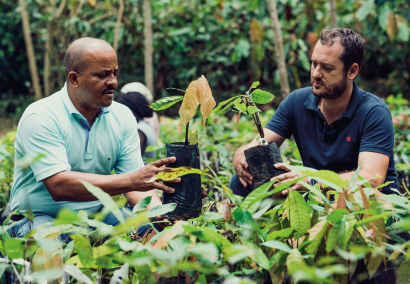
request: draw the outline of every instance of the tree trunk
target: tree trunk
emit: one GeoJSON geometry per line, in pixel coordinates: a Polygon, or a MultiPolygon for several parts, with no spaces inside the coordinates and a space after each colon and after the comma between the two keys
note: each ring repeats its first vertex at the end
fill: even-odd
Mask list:
{"type": "Polygon", "coordinates": [[[145,40],[144,44],[145,64],[145,84],[154,97],[153,76],[153,45],[152,26],[151,11],[151,7],[150,0],[144,0],[144,36],[145,40]]]}
{"type": "Polygon", "coordinates": [[[26,7],[26,3],[25,0],[19,0],[19,4],[21,12],[23,30],[24,36],[27,55],[31,77],[35,100],[38,100],[42,98],[42,94],[40,85],[38,72],[36,64],[34,49],[31,37],[31,32],[29,23],[29,19],[26,7]]]}
{"type": "Polygon", "coordinates": [[[281,28],[277,12],[277,8],[275,0],[267,0],[269,10],[271,19],[274,36],[275,51],[278,67],[280,80],[281,96],[283,100],[290,93],[290,89],[287,74],[287,70],[285,58],[281,28]]]}
{"type": "Polygon", "coordinates": [[[120,28],[121,24],[122,17],[124,9],[124,0],[119,0],[120,6],[118,12],[118,13],[115,30],[114,36],[114,40],[113,47],[116,53],[117,53],[118,49],[119,33],[120,28]]]}
{"type": "Polygon", "coordinates": [[[338,27],[337,20],[336,4],[336,0],[330,0],[331,14],[331,26],[332,28],[336,28],[338,27]]]}

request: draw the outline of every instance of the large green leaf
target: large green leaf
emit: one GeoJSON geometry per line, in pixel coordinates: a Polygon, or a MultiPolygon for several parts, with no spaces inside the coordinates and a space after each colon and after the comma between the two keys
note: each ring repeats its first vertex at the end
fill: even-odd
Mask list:
{"type": "Polygon", "coordinates": [[[191,225],[182,225],[186,232],[188,232],[193,235],[197,237],[200,240],[206,242],[211,242],[215,244],[216,246],[221,247],[227,247],[231,246],[231,243],[224,237],[220,234],[208,228],[204,227],[198,227],[191,225]]]}
{"type": "Polygon", "coordinates": [[[166,181],[170,181],[182,176],[190,174],[193,174],[208,175],[208,174],[198,169],[190,167],[184,166],[183,167],[173,168],[167,168],[160,172],[149,180],[146,182],[153,182],[157,180],[166,181]]]}
{"type": "Polygon", "coordinates": [[[248,210],[251,205],[257,201],[254,200],[260,200],[259,197],[267,192],[273,184],[274,182],[272,181],[267,183],[266,183],[252,191],[243,201],[240,206],[243,210],[248,210]]]}
{"type": "Polygon", "coordinates": [[[303,258],[301,254],[298,250],[299,249],[292,249],[288,256],[287,255],[286,263],[289,273],[292,275],[299,271],[305,264],[303,260],[303,258]]]}
{"type": "Polygon", "coordinates": [[[271,240],[263,243],[261,245],[276,249],[284,251],[290,253],[292,249],[286,244],[282,242],[278,241],[271,240]]]}
{"type": "Polygon", "coordinates": [[[260,247],[253,243],[249,241],[244,241],[244,245],[250,248],[254,251],[254,252],[255,253],[250,256],[258,265],[266,270],[269,270],[270,268],[269,260],[265,254],[260,247]]]}
{"type": "Polygon", "coordinates": [[[342,221],[341,221],[334,224],[329,233],[328,236],[326,244],[326,250],[327,252],[331,252],[334,249],[341,234],[343,227],[342,221]]]}
{"type": "Polygon", "coordinates": [[[251,96],[253,101],[257,104],[264,104],[268,103],[273,100],[274,96],[270,93],[265,91],[259,90],[261,89],[255,89],[257,90],[253,91],[251,96]]]}
{"type": "Polygon", "coordinates": [[[279,231],[274,231],[268,234],[269,235],[265,238],[268,240],[272,240],[286,238],[290,236],[293,233],[294,229],[292,228],[285,228],[287,229],[277,230],[279,231]]]}
{"type": "Polygon", "coordinates": [[[258,230],[259,227],[258,226],[249,211],[243,210],[241,208],[237,208],[233,213],[236,223],[237,226],[249,229],[258,230]]]}
{"type": "Polygon", "coordinates": [[[88,239],[87,239],[83,236],[79,234],[74,234],[70,236],[74,241],[75,252],[77,253],[81,262],[84,266],[84,267],[91,268],[96,268],[97,266],[96,260],[94,258],[93,249],[88,239]]]}
{"type": "Polygon", "coordinates": [[[320,198],[326,203],[330,205],[330,201],[317,189],[309,184],[306,183],[302,181],[300,181],[300,185],[301,184],[306,188],[310,190],[312,192],[317,196],[320,198]]]}
{"type": "Polygon", "coordinates": [[[177,205],[176,203],[168,203],[170,204],[160,205],[156,206],[146,212],[147,217],[150,218],[160,216],[170,212],[174,211],[177,205]]]}
{"type": "Polygon", "coordinates": [[[39,245],[33,240],[28,240],[15,238],[11,238],[6,240],[4,245],[7,255],[10,259],[17,259],[25,257],[29,257],[35,253],[39,245]]]}
{"type": "Polygon", "coordinates": [[[152,109],[157,111],[166,109],[178,102],[184,99],[184,96],[169,96],[171,97],[166,97],[158,100],[149,106],[152,108],[152,109]]]}
{"type": "Polygon", "coordinates": [[[95,186],[88,182],[80,180],[89,192],[94,195],[97,199],[99,199],[104,206],[106,210],[114,214],[114,215],[121,224],[124,224],[125,221],[123,215],[120,210],[115,203],[111,196],[99,188],[95,186]]]}
{"type": "Polygon", "coordinates": [[[138,202],[134,207],[132,211],[134,214],[138,212],[146,209],[149,205],[152,199],[152,196],[147,196],[138,202]]]}
{"type": "Polygon", "coordinates": [[[410,260],[405,260],[407,261],[402,262],[397,271],[397,278],[396,283],[405,284],[410,284],[410,260]]]}
{"type": "Polygon", "coordinates": [[[235,100],[234,103],[235,107],[239,110],[244,113],[246,113],[246,109],[247,109],[245,104],[243,103],[241,98],[239,98],[235,100]]]}
{"type": "Polygon", "coordinates": [[[339,245],[341,249],[345,250],[354,230],[357,219],[354,218],[344,222],[345,226],[344,228],[343,235],[339,240],[339,245]]]}
{"type": "Polygon", "coordinates": [[[290,221],[290,226],[296,231],[295,236],[296,239],[299,238],[305,234],[309,228],[311,223],[311,216],[309,213],[309,208],[304,198],[299,192],[295,191],[290,191],[286,200],[284,206],[288,211],[288,217],[290,221]]]}

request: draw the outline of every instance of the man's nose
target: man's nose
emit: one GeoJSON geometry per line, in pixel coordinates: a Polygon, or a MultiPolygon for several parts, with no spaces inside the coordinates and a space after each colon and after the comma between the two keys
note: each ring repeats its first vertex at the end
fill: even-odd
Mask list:
{"type": "Polygon", "coordinates": [[[312,77],[315,78],[320,78],[321,76],[321,74],[319,66],[315,66],[317,67],[312,67],[312,77]]]}
{"type": "Polygon", "coordinates": [[[108,85],[112,86],[117,87],[118,83],[117,78],[114,74],[111,74],[111,75],[108,81],[107,80],[107,85],[108,85]]]}

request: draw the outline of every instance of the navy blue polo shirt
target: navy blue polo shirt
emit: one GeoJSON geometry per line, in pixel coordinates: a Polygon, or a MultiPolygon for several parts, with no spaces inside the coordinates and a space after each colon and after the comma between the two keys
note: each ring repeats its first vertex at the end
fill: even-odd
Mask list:
{"type": "Polygon", "coordinates": [[[290,94],[281,104],[265,127],[288,139],[293,135],[301,155],[302,161],[305,166],[317,169],[324,169],[333,171],[337,173],[356,170],[358,163],[358,154],[364,151],[381,153],[390,157],[389,167],[387,172],[386,181],[394,181],[395,183],[383,188],[382,193],[392,193],[389,187],[399,189],[393,156],[394,134],[391,114],[386,104],[378,97],[362,90],[354,83],[353,92],[346,112],[329,126],[319,108],[319,98],[312,93],[312,86],[296,90],[290,94]]]}

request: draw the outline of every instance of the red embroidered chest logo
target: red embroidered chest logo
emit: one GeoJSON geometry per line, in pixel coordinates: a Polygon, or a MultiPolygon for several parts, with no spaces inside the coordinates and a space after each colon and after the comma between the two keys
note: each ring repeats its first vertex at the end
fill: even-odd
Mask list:
{"type": "Polygon", "coordinates": [[[351,137],[349,135],[346,139],[347,142],[350,142],[351,141],[351,137]]]}

